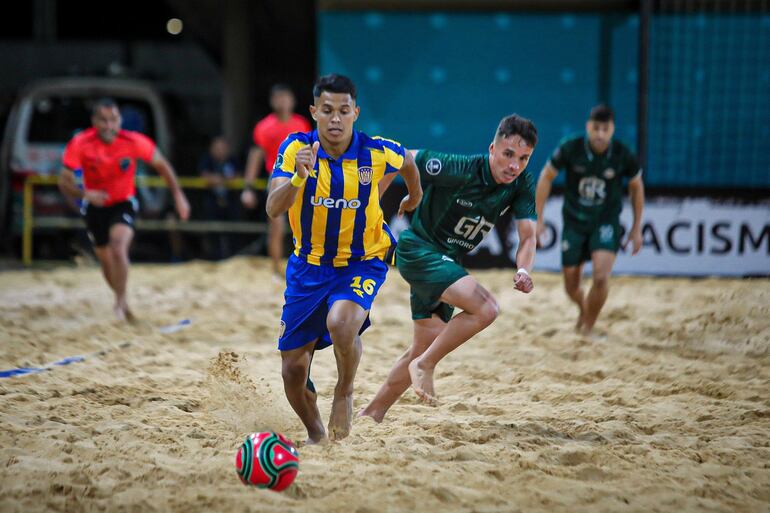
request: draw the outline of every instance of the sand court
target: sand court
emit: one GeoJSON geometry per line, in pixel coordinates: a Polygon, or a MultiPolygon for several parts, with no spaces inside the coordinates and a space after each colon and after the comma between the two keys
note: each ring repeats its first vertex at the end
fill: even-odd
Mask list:
{"type": "MultiPolygon", "coordinates": [[[[37,366],[77,355],[94,356],[44,372],[0,380],[0,511],[160,511],[347,512],[678,511],[765,512],[770,509],[770,280],[699,280],[635,277],[613,278],[608,302],[596,327],[602,336],[590,341],[572,333],[576,312],[564,294],[560,275],[534,273],[535,291],[528,296],[513,291],[511,270],[473,272],[498,298],[503,311],[493,325],[439,363],[436,376],[437,408],[421,405],[411,390],[393,407],[382,424],[356,418],[351,436],[340,443],[300,448],[300,476],[286,493],[248,489],[239,482],[234,467],[235,451],[248,433],[271,429],[301,441],[306,433],[285,399],[276,347],[283,287],[274,283],[266,259],[233,259],[225,262],[132,266],[128,297],[141,322],[131,326],[112,320],[111,295],[96,267],[0,272],[0,370],[37,366]],[[185,318],[192,324],[170,334],[159,331],[185,318]]],[[[363,336],[364,354],[356,379],[355,412],[373,397],[393,363],[411,341],[408,286],[392,268],[372,311],[373,327],[363,336]]],[[[327,422],[336,372],[332,350],[317,353],[312,369],[322,416],[327,422]]]]}

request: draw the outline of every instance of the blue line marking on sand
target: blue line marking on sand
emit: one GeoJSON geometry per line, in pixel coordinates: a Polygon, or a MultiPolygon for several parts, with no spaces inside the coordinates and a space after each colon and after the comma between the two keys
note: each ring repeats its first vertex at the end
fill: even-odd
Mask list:
{"type": "MultiPolygon", "coordinates": [[[[0,379],[34,374],[51,370],[54,366],[63,366],[75,363],[82,362],[91,357],[104,355],[115,348],[109,348],[85,355],[78,355],[65,358],[41,367],[21,367],[13,369],[0,371],[0,379]]],[[[183,319],[177,323],[159,328],[159,332],[164,334],[173,333],[185,328],[192,324],[191,319],[183,319]]],[[[131,345],[129,341],[116,346],[119,348],[123,348],[131,345]]]]}
{"type": "Polygon", "coordinates": [[[159,332],[164,334],[173,333],[182,329],[190,325],[193,322],[189,319],[184,319],[178,322],[178,323],[162,327],[159,330],[159,332]]]}

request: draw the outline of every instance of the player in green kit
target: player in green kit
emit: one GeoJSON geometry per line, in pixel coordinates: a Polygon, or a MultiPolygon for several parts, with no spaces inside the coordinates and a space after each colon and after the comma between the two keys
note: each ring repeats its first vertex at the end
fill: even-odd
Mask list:
{"type": "Polygon", "coordinates": [[[536,247],[536,215],[533,176],[525,170],[537,142],[537,130],[532,122],[514,114],[504,118],[499,124],[488,154],[465,156],[422,150],[414,152],[424,191],[424,196],[412,219],[411,227],[400,234],[396,252],[396,264],[402,276],[410,285],[410,299],[414,330],[413,345],[398,359],[376,396],[359,414],[380,422],[388,410],[410,385],[423,400],[433,404],[436,400],[433,381],[433,369],[442,358],[491,324],[499,314],[499,307],[496,299],[461,266],[461,258],[479,244],[501,215],[510,208],[517,221],[519,244],[516,256],[517,271],[514,276],[514,287],[527,294],[534,288],[529,273],[533,266],[536,247]],[[452,318],[454,307],[463,311],[452,318]]]}
{"type": "Polygon", "coordinates": [[[586,125],[586,134],[565,140],[554,152],[542,171],[537,186],[538,238],[544,232],[543,211],[551,190],[552,183],[560,169],[566,169],[566,177],[561,246],[563,271],[566,294],[580,308],[576,329],[585,336],[591,333],[601,309],[607,299],[609,279],[621,241],[619,217],[622,209],[623,183],[627,180],[634,218],[628,241],[633,244],[632,255],[637,254],[642,245],[641,222],[644,199],[642,172],[635,157],[627,147],[614,138],[614,112],[605,105],[598,105],[592,109],[586,125]],[[592,261],[593,281],[590,291],[585,297],[580,285],[584,261],[592,261]]]}

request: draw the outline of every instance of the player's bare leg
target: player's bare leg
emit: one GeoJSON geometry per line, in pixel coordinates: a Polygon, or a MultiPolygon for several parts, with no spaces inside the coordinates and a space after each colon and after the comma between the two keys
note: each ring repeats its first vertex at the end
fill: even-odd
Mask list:
{"type": "Polygon", "coordinates": [[[94,247],[94,251],[100,263],[101,270],[105,280],[112,291],[115,292],[115,285],[113,284],[112,269],[112,254],[108,244],[103,246],[94,247]]]}
{"type": "Polygon", "coordinates": [[[410,362],[424,353],[442,330],[447,326],[438,316],[434,315],[430,319],[414,320],[414,336],[412,345],[394,364],[385,382],[381,387],[374,398],[358,415],[372,417],[377,423],[381,422],[389,409],[412,384],[408,367],[410,362]]]}
{"type": "Polygon", "coordinates": [[[272,263],[272,268],[274,275],[282,279],[285,273],[282,266],[283,250],[283,245],[285,226],[284,216],[268,219],[268,253],[272,263]]]}
{"type": "Polygon", "coordinates": [[[332,339],[338,373],[338,379],[335,388],[328,428],[330,439],[339,440],[348,436],[351,430],[353,401],[354,379],[362,353],[362,346],[358,333],[366,318],[368,312],[356,303],[346,300],[339,300],[334,303],[327,317],[327,327],[332,339]]]}
{"type": "Polygon", "coordinates": [[[307,430],[308,434],[307,445],[321,442],[327,437],[316,402],[317,397],[315,393],[307,387],[309,370],[316,341],[312,341],[304,346],[296,349],[281,352],[282,362],[282,375],[286,397],[293,409],[297,414],[307,430]]]}
{"type": "Polygon", "coordinates": [[[564,284],[566,295],[579,307],[579,315],[575,327],[576,331],[580,332],[584,323],[584,316],[585,312],[584,307],[584,293],[581,287],[581,280],[583,269],[583,264],[576,266],[563,267],[564,284]]]}
{"type": "Polygon", "coordinates": [[[108,244],[93,248],[99,261],[105,280],[115,295],[114,311],[117,319],[132,321],[136,319],[128,307],[126,297],[126,289],[129,261],[127,252],[134,234],[132,228],[123,224],[115,224],[110,231],[110,240],[108,244]]]}
{"type": "Polygon", "coordinates": [[[128,306],[127,299],[127,283],[129,267],[129,248],[133,238],[134,230],[129,226],[121,223],[113,225],[110,229],[110,241],[108,247],[111,253],[112,261],[112,281],[116,298],[115,307],[116,315],[130,322],[134,321],[135,317],[128,306]]]}
{"type": "Polygon", "coordinates": [[[592,253],[592,268],[593,280],[592,285],[585,299],[585,304],[581,334],[588,335],[591,333],[600,312],[607,299],[609,288],[609,279],[614,263],[616,255],[612,251],[598,250],[592,253]]]}
{"type": "Polygon", "coordinates": [[[465,276],[446,289],[441,297],[442,301],[464,310],[452,318],[446,326],[422,355],[412,361],[408,366],[413,388],[422,399],[431,404],[436,404],[436,395],[434,390],[433,375],[434,368],[442,358],[488,326],[494,321],[499,313],[499,307],[494,297],[471,276],[465,276]]]}

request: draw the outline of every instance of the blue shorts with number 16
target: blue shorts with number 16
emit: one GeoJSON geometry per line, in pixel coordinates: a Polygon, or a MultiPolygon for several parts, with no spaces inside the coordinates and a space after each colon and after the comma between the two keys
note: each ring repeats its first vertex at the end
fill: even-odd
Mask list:
{"type": "MultiPolygon", "coordinates": [[[[311,265],[292,253],[289,259],[286,271],[286,281],[285,302],[282,313],[278,345],[278,350],[285,351],[295,349],[303,346],[318,338],[315,349],[322,349],[332,344],[331,338],[327,328],[327,316],[334,302],[341,300],[350,300],[361,306],[365,310],[370,310],[373,301],[386,278],[388,267],[382,260],[376,259],[350,262],[347,267],[336,267],[325,265],[311,265]]],[[[370,325],[368,316],[358,334],[362,334],[370,325]]]]}

